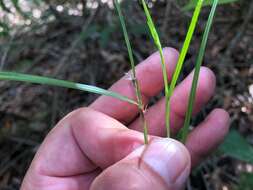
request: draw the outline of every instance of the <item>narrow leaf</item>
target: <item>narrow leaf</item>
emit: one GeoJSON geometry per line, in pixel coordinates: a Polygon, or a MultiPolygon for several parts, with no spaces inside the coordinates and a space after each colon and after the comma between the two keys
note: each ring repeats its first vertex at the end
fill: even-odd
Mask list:
{"type": "Polygon", "coordinates": [[[206,25],[199,51],[196,64],[195,67],[194,75],[193,79],[192,84],[190,95],[188,102],[188,105],[185,120],[184,125],[181,131],[182,138],[182,142],[185,142],[186,139],[188,134],[190,122],[192,114],[193,107],[194,105],[197,87],[199,76],[200,69],[203,61],[207,43],[209,34],[210,32],[213,21],[215,14],[215,13],[219,0],[214,0],[214,2],[206,25]]]}
{"type": "Polygon", "coordinates": [[[33,75],[17,73],[13,72],[0,72],[0,80],[15,81],[25,82],[30,83],[47,85],[67,88],[79,90],[83,91],[112,97],[133,104],[137,105],[137,104],[134,100],[130,99],[127,97],[114,92],[110,91],[97,87],[89,85],[78,83],[62,80],[45,77],[33,75]]]}
{"type": "MultiPolygon", "coordinates": [[[[192,18],[187,34],[181,51],[175,71],[173,75],[169,90],[168,94],[169,98],[170,98],[173,93],[175,87],[181,71],[186,55],[188,51],[191,40],[197,24],[200,12],[201,12],[202,5],[204,0],[198,0],[198,2],[194,12],[192,18]]],[[[170,113],[170,106],[169,108],[169,115],[170,113]]]]}
{"type": "Polygon", "coordinates": [[[169,91],[168,76],[166,68],[165,60],[164,55],[162,49],[162,47],[159,36],[154,23],[152,19],[151,15],[146,4],[145,0],[142,0],[142,3],[145,14],[147,20],[147,24],[149,28],[151,34],[155,44],[159,52],[160,57],[161,61],[163,77],[164,82],[165,94],[165,108],[166,106],[165,120],[166,126],[167,136],[170,137],[169,116],[169,91]]]}

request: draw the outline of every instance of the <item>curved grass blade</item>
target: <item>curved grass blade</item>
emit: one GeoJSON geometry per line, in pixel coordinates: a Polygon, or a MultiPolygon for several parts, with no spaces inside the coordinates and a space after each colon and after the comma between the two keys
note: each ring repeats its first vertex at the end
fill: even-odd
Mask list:
{"type": "Polygon", "coordinates": [[[193,79],[192,84],[190,95],[188,102],[188,107],[184,124],[183,128],[181,130],[181,141],[185,143],[189,131],[189,127],[192,113],[193,107],[195,100],[196,92],[199,76],[200,69],[204,56],[208,39],[208,38],[211,28],[215,14],[215,13],[219,0],[214,0],[212,7],[205,29],[203,36],[203,37],[198,55],[197,60],[195,67],[194,75],[193,79]]]}
{"type": "Polygon", "coordinates": [[[168,77],[166,68],[165,59],[163,54],[162,47],[159,36],[153,21],[150,13],[146,4],[145,0],[142,0],[142,3],[145,15],[147,20],[147,24],[149,28],[151,35],[158,50],[160,55],[162,67],[163,78],[164,82],[165,96],[166,101],[165,105],[166,107],[165,120],[166,126],[167,136],[170,137],[169,116],[169,90],[168,77]]]}
{"type": "Polygon", "coordinates": [[[144,115],[145,109],[142,100],[141,92],[140,90],[140,86],[136,76],[135,66],[132,49],[129,38],[122,12],[118,0],[114,0],[114,4],[116,8],[120,21],[123,32],[124,37],[128,52],[130,62],[131,66],[132,81],[135,88],[135,92],[137,100],[139,110],[141,119],[142,119],[144,134],[144,140],[145,144],[148,144],[148,134],[147,123],[145,117],[145,113],[144,115]]]}
{"type": "Polygon", "coordinates": [[[38,84],[42,84],[52,86],[62,87],[67,88],[79,90],[83,91],[112,97],[129,103],[137,105],[137,103],[133,100],[114,92],[110,91],[97,87],[89,85],[78,83],[62,80],[45,77],[33,75],[17,73],[13,72],[0,72],[0,80],[16,81],[23,82],[38,84]]]}
{"type": "MultiPolygon", "coordinates": [[[[198,0],[198,2],[194,11],[190,25],[184,42],[181,52],[179,56],[178,62],[173,75],[169,90],[168,95],[169,93],[169,98],[172,96],[173,92],[180,74],[181,72],[184,61],[189,48],[190,43],[192,39],[198,20],[204,0],[198,0]]],[[[168,111],[170,116],[170,104],[168,104],[169,106],[168,111]]]]}

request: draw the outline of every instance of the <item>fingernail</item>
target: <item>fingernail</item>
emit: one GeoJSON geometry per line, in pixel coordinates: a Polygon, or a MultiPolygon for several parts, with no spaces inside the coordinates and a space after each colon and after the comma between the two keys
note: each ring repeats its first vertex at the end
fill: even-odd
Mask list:
{"type": "Polygon", "coordinates": [[[142,151],[144,151],[141,158],[150,168],[160,176],[161,176],[164,181],[170,186],[174,185],[178,187],[184,185],[189,175],[190,171],[190,157],[188,152],[184,146],[179,142],[175,140],[171,139],[158,139],[153,141],[142,151]]]}

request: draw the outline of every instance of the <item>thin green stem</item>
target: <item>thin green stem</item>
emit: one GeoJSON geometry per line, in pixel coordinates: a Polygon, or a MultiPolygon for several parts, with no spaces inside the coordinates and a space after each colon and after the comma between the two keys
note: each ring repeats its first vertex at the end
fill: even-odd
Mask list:
{"type": "MultiPolygon", "coordinates": [[[[172,96],[173,92],[180,74],[181,72],[184,61],[189,48],[192,37],[196,27],[203,3],[204,0],[198,0],[198,2],[195,9],[186,37],[180,54],[179,57],[177,65],[174,73],[172,79],[169,90],[168,95],[169,93],[169,98],[172,96]]],[[[168,111],[170,116],[170,105],[168,111]]]]}
{"type": "Polygon", "coordinates": [[[135,101],[125,96],[123,96],[117,93],[110,91],[97,87],[89,85],[78,83],[62,80],[51,78],[33,75],[17,73],[13,72],[0,72],[0,80],[15,81],[31,83],[38,84],[61,87],[79,90],[83,91],[112,97],[135,105],[139,104],[135,101]]]}
{"type": "Polygon", "coordinates": [[[185,120],[184,123],[184,125],[181,131],[181,140],[184,144],[185,142],[189,132],[189,128],[192,112],[195,100],[197,87],[199,76],[201,65],[203,61],[209,35],[213,21],[215,14],[215,13],[219,0],[214,0],[212,7],[205,29],[202,40],[195,67],[194,75],[193,79],[192,84],[190,95],[188,102],[188,107],[185,120]]]}
{"type": "Polygon", "coordinates": [[[146,121],[144,112],[145,112],[144,104],[143,104],[141,92],[139,83],[136,76],[135,66],[132,49],[128,35],[127,28],[126,30],[126,25],[124,19],[118,0],[114,0],[114,3],[118,14],[123,32],[124,37],[128,52],[131,68],[131,79],[133,83],[134,89],[135,87],[135,92],[137,100],[140,115],[141,121],[142,119],[144,138],[144,143],[147,144],[148,144],[148,130],[147,123],[146,121]]]}
{"type": "MultiPolygon", "coordinates": [[[[165,124],[167,137],[170,137],[170,124],[169,126],[170,118],[169,120],[170,115],[169,114],[170,98],[168,93],[169,87],[168,85],[165,85],[165,114],[165,124]]],[[[166,69],[164,56],[162,52],[162,48],[160,46],[159,51],[159,52],[161,59],[162,64],[162,68],[164,83],[167,84],[168,84],[168,80],[167,73],[166,69]]]]}
{"type": "Polygon", "coordinates": [[[153,21],[150,13],[146,4],[145,0],[142,0],[142,3],[145,15],[147,20],[147,24],[149,28],[151,34],[155,44],[159,52],[161,61],[163,77],[164,82],[165,96],[166,101],[165,106],[166,113],[165,114],[165,120],[166,126],[167,136],[170,137],[169,116],[169,99],[170,99],[169,95],[169,91],[168,76],[165,62],[164,53],[163,55],[162,47],[159,36],[153,21]]]}

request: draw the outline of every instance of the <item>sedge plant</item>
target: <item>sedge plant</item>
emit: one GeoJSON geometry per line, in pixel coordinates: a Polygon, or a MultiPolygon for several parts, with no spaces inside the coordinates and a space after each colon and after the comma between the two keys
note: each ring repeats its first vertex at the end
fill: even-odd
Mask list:
{"type": "Polygon", "coordinates": [[[158,34],[146,4],[145,0],[141,0],[147,20],[147,23],[153,39],[159,51],[161,58],[162,65],[163,75],[165,90],[166,108],[165,121],[166,125],[167,137],[170,137],[170,99],[172,95],[177,82],[182,69],[183,64],[190,45],[191,40],[196,27],[203,3],[204,0],[198,0],[195,10],[193,14],[191,22],[184,42],[175,71],[173,75],[171,83],[169,88],[168,82],[168,78],[166,70],[166,68],[164,56],[162,52],[162,48],[158,34]]]}
{"type": "Polygon", "coordinates": [[[124,37],[128,52],[129,60],[130,60],[131,72],[131,78],[133,85],[135,89],[135,92],[138,105],[139,112],[142,122],[143,126],[144,140],[145,144],[148,144],[148,134],[147,123],[145,117],[145,108],[142,99],[142,97],[140,89],[140,85],[138,80],[136,76],[135,64],[134,60],[133,53],[129,38],[128,33],[126,28],[126,24],[124,20],[120,5],[118,1],[119,0],[114,0],[114,4],[116,8],[120,22],[123,32],[124,37]]]}
{"type": "MultiPolygon", "coordinates": [[[[136,100],[134,100],[120,94],[94,86],[62,80],[47,77],[11,72],[0,71],[0,80],[18,81],[23,82],[45,85],[55,86],[79,90],[83,91],[112,97],[132,104],[138,107],[143,124],[144,132],[144,142],[148,144],[148,131],[144,113],[145,109],[142,99],[139,82],[138,82],[135,69],[135,64],[132,49],[128,35],[127,29],[121,9],[118,0],[114,0],[114,4],[116,8],[120,21],[124,37],[128,52],[131,68],[131,75],[134,88],[135,88],[136,100]]],[[[196,27],[201,10],[204,0],[198,0],[192,18],[184,43],[180,53],[178,62],[174,72],[170,86],[169,87],[167,72],[162,47],[157,30],[153,21],[145,0],[141,0],[149,30],[160,55],[165,92],[166,106],[165,120],[166,126],[167,136],[170,137],[170,99],[178,80],[187,53],[196,27]]],[[[219,0],[214,0],[212,7],[206,26],[198,55],[190,94],[188,102],[188,106],[184,125],[180,132],[182,142],[185,142],[189,131],[189,126],[196,94],[197,85],[198,81],[201,64],[203,60],[208,37],[212,23],[219,0]]]]}
{"type": "Polygon", "coordinates": [[[183,127],[180,132],[180,135],[181,141],[185,143],[189,130],[190,122],[196,95],[197,86],[198,82],[200,69],[202,64],[206,48],[207,44],[208,38],[211,28],[215,14],[215,13],[219,0],[214,0],[207,22],[203,36],[200,47],[195,67],[193,79],[191,89],[190,95],[189,97],[187,110],[183,127]]]}

